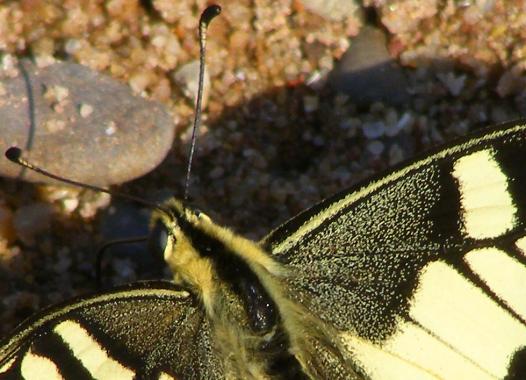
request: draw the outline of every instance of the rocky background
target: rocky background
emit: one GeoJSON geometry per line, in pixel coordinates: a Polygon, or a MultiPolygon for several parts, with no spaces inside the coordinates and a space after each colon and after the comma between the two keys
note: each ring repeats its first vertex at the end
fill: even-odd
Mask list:
{"type": "MultiPolygon", "coordinates": [[[[509,0],[431,1],[317,0],[223,1],[223,13],[209,26],[205,109],[192,174],[190,201],[219,221],[256,240],[293,215],[325,197],[470,131],[526,114],[526,2],[509,0]]],[[[84,1],[21,0],[0,3],[0,149],[16,144],[37,165],[72,179],[155,200],[182,196],[193,114],[198,55],[197,24],[207,1],[132,0],[84,1]]],[[[0,307],[0,337],[7,333],[20,321],[45,306],[95,289],[93,266],[98,247],[108,240],[147,234],[149,211],[109,195],[58,185],[0,159],[0,307]]],[[[144,245],[136,244],[115,248],[104,262],[104,281],[107,286],[140,278],[165,276],[150,262],[144,245]]]]}

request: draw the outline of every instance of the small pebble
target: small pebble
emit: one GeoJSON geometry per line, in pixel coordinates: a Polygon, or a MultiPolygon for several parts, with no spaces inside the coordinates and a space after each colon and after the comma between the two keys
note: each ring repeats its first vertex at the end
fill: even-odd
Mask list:
{"type": "Polygon", "coordinates": [[[62,202],[64,209],[66,212],[67,213],[71,213],[77,209],[79,205],[79,200],[75,198],[71,198],[73,199],[66,199],[62,202]]]}
{"type": "Polygon", "coordinates": [[[304,96],[303,99],[304,109],[306,113],[310,113],[314,112],[319,109],[318,108],[319,104],[319,100],[317,96],[312,96],[308,95],[310,96],[304,96]]]}
{"type": "MultiPolygon", "coordinates": [[[[195,60],[183,65],[172,75],[173,79],[182,89],[185,95],[190,100],[194,102],[197,96],[199,75],[199,60],[195,60]]],[[[210,84],[210,79],[207,68],[205,69],[204,80],[203,103],[203,107],[206,106],[207,102],[210,84]]]]}
{"type": "Polygon", "coordinates": [[[16,210],[13,221],[16,234],[18,238],[26,244],[31,246],[36,243],[36,237],[40,234],[46,232],[50,229],[53,212],[52,206],[46,203],[33,203],[21,207],[16,210]]]}
{"type": "Polygon", "coordinates": [[[451,95],[456,96],[460,95],[463,89],[465,84],[466,76],[464,75],[460,75],[456,76],[452,71],[447,73],[440,73],[436,75],[446,87],[451,95]]]}
{"type": "Polygon", "coordinates": [[[117,130],[117,127],[115,122],[113,121],[109,121],[106,125],[105,133],[107,136],[111,136],[114,135],[117,130]]]}
{"type": "Polygon", "coordinates": [[[377,140],[373,140],[367,144],[367,150],[374,156],[379,156],[384,152],[385,146],[381,141],[377,140]]]}
{"type": "Polygon", "coordinates": [[[359,6],[357,2],[348,0],[303,0],[302,2],[305,8],[329,20],[336,21],[342,21],[353,16],[353,14],[359,10],[359,6]]]}
{"type": "Polygon", "coordinates": [[[388,161],[389,165],[393,166],[403,161],[405,157],[404,156],[404,151],[398,144],[394,144],[389,148],[388,157],[388,161]]]}
{"type": "Polygon", "coordinates": [[[58,103],[63,101],[66,100],[69,95],[69,91],[66,87],[58,85],[54,85],[45,89],[45,91],[43,95],[44,99],[53,103],[58,103]]]}
{"type": "Polygon", "coordinates": [[[496,90],[500,97],[505,97],[515,93],[519,93],[524,90],[526,84],[526,80],[524,76],[524,70],[522,66],[521,67],[515,66],[509,70],[505,71],[500,78],[498,82],[496,90]]]}
{"type": "Polygon", "coordinates": [[[224,168],[219,166],[218,166],[214,168],[209,172],[209,177],[212,179],[217,179],[221,178],[224,174],[224,168]]]}
{"type": "Polygon", "coordinates": [[[131,259],[113,258],[111,262],[111,265],[115,273],[117,273],[120,278],[120,281],[123,283],[129,282],[137,278],[136,269],[135,271],[135,266],[131,259]]]}
{"type": "Polygon", "coordinates": [[[93,106],[90,105],[85,103],[82,103],[80,106],[80,110],[79,110],[81,117],[86,118],[92,114],[93,112],[93,106]]]}
{"type": "Polygon", "coordinates": [[[386,131],[386,128],[385,124],[381,121],[377,121],[375,122],[368,122],[363,124],[362,127],[363,132],[364,136],[368,139],[376,139],[384,135],[386,131]]]}
{"type": "Polygon", "coordinates": [[[67,272],[70,267],[71,267],[72,261],[70,252],[64,251],[62,251],[58,253],[58,260],[55,262],[54,267],[55,271],[59,274],[66,272],[67,272]]]}

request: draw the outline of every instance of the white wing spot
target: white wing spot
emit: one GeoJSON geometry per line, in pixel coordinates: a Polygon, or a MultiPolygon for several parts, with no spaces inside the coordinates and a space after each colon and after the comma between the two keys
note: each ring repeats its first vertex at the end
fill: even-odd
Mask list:
{"type": "Polygon", "coordinates": [[[520,252],[526,259],[526,236],[517,240],[515,244],[520,251],[520,252]]]}
{"type": "Polygon", "coordinates": [[[491,288],[493,292],[521,317],[526,319],[526,267],[503,251],[493,247],[471,250],[464,259],[472,270],[491,288]]]}
{"type": "Polygon", "coordinates": [[[34,353],[29,349],[25,354],[22,360],[21,367],[21,375],[23,379],[28,380],[39,380],[43,379],[50,380],[63,380],[58,368],[55,363],[51,360],[45,357],[40,356],[34,353]]]}
{"type": "Polygon", "coordinates": [[[496,377],[503,378],[507,375],[509,362],[514,353],[523,346],[526,341],[526,326],[514,318],[486,295],[482,290],[471,283],[450,266],[441,262],[432,262],[425,267],[420,278],[420,284],[415,293],[410,312],[411,317],[434,335],[486,371],[496,377]]]}
{"type": "Polygon", "coordinates": [[[463,219],[466,232],[469,236],[476,239],[495,238],[512,229],[515,223],[516,208],[508,191],[507,177],[502,171],[489,150],[483,150],[463,157],[456,161],[452,174],[459,181],[460,198],[463,214],[463,219]]]}
{"type": "Polygon", "coordinates": [[[486,380],[495,379],[493,376],[440,340],[430,334],[419,326],[413,323],[400,321],[401,327],[396,334],[381,345],[376,345],[349,335],[344,335],[343,339],[351,352],[372,379],[398,379],[402,380],[447,379],[471,379],[486,380]]]}
{"type": "Polygon", "coordinates": [[[353,359],[372,380],[380,379],[399,380],[436,380],[440,378],[417,364],[411,360],[406,360],[396,353],[393,353],[386,349],[361,338],[345,333],[340,336],[344,344],[350,352],[353,359]]]}
{"type": "Polygon", "coordinates": [[[164,372],[162,372],[159,377],[159,380],[176,380],[176,379],[169,375],[164,372]]]}
{"type": "Polygon", "coordinates": [[[117,361],[109,357],[107,353],[101,345],[78,323],[70,320],[62,322],[54,328],[54,332],[56,332],[69,347],[73,354],[83,365],[92,376],[96,379],[106,379],[110,378],[127,379],[133,380],[134,376],[134,372],[117,361]]]}

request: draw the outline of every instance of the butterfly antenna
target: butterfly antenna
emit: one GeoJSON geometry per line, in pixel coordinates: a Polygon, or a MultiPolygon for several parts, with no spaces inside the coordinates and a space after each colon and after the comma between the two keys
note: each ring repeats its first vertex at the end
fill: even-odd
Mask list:
{"type": "Polygon", "coordinates": [[[199,23],[200,62],[199,71],[198,93],[195,108],[194,122],[192,131],[191,142],[184,189],[184,201],[188,201],[188,196],[191,170],[196,143],[197,135],[197,131],[199,128],[201,120],[202,108],[201,108],[203,93],[205,65],[205,61],[207,30],[209,24],[213,18],[220,14],[221,10],[221,7],[217,5],[211,5],[205,9],[201,15],[199,23]]]}
{"type": "Polygon", "coordinates": [[[148,201],[144,199],[127,194],[110,190],[108,189],[71,180],[49,172],[31,163],[22,157],[22,150],[17,147],[11,147],[6,150],[5,155],[10,161],[21,166],[41,174],[49,178],[74,186],[108,194],[141,204],[150,208],[154,208],[167,214],[167,215],[171,215],[170,210],[160,204],[148,201]]]}

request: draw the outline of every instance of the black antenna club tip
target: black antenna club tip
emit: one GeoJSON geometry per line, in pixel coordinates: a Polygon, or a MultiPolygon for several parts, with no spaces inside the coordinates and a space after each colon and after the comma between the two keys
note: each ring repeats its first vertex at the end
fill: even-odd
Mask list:
{"type": "Polygon", "coordinates": [[[18,162],[22,154],[22,150],[17,147],[10,147],[5,151],[5,155],[10,161],[14,162],[18,162]]]}
{"type": "Polygon", "coordinates": [[[221,7],[218,5],[211,5],[205,9],[201,15],[200,21],[201,25],[203,23],[207,25],[209,24],[212,19],[221,13],[221,7]]]}

